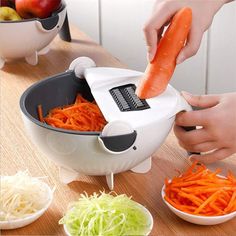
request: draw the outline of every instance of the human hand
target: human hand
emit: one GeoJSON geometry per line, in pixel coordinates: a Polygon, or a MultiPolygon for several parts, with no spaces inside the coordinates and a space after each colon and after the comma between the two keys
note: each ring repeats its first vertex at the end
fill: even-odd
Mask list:
{"type": "Polygon", "coordinates": [[[191,160],[197,160],[201,162],[208,163],[214,162],[225,158],[236,152],[236,93],[231,93],[219,95],[210,95],[196,96],[183,92],[184,97],[190,105],[205,109],[201,110],[183,112],[179,113],[176,117],[174,132],[179,141],[179,144],[188,151],[193,152],[210,152],[203,154],[190,156],[191,160]],[[190,131],[186,131],[180,126],[201,126],[202,128],[190,131]]]}
{"type": "Polygon", "coordinates": [[[176,62],[177,64],[181,63],[188,58],[196,54],[199,48],[204,32],[208,29],[212,22],[214,16],[217,12],[224,4],[231,0],[177,0],[157,0],[154,7],[154,10],[150,18],[146,23],[143,29],[147,46],[148,56],[149,61],[152,61],[155,55],[157,48],[158,41],[160,40],[164,29],[164,27],[168,25],[171,19],[175,14],[180,9],[187,6],[191,8],[193,13],[192,26],[185,47],[181,51],[178,56],[176,62]]]}

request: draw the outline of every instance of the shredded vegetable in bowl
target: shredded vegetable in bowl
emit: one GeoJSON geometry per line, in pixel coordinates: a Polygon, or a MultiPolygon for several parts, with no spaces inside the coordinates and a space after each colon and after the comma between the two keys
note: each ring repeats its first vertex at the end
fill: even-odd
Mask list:
{"type": "Polygon", "coordinates": [[[29,176],[27,171],[22,172],[22,171],[12,176],[1,176],[0,195],[0,221],[7,221],[21,219],[31,215],[37,212],[42,209],[47,205],[48,205],[51,200],[50,198],[49,189],[46,184],[37,178],[29,176]]]}
{"type": "Polygon", "coordinates": [[[78,201],[71,203],[67,212],[63,218],[59,222],[59,224],[64,224],[67,230],[71,236],[88,235],[93,236],[97,235],[103,236],[112,235],[116,236],[123,235],[147,235],[150,231],[152,227],[152,218],[148,210],[125,195],[117,195],[107,194],[103,192],[99,194],[94,193],[93,195],[89,196],[85,193],[80,195],[78,201]]]}

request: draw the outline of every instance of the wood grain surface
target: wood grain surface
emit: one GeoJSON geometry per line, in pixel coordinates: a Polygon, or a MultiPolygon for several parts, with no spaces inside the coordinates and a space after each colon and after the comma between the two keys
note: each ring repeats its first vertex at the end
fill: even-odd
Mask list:
{"type": "MultiPolygon", "coordinates": [[[[1,159],[0,163],[1,175],[13,175],[19,170],[23,170],[28,169],[32,176],[47,176],[46,182],[52,187],[56,187],[53,202],[49,209],[40,219],[28,226],[19,229],[2,231],[1,235],[65,235],[63,227],[57,223],[66,210],[68,203],[78,198],[79,194],[85,191],[90,194],[96,191],[103,190],[108,190],[105,179],[105,177],[96,177],[82,176],[80,180],[67,185],[62,184],[59,180],[57,166],[52,162],[32,144],[25,132],[19,109],[19,99],[24,90],[33,83],[49,76],[65,71],[72,60],[80,56],[88,56],[92,58],[98,66],[126,67],[122,63],[111,55],[100,46],[96,44],[87,36],[76,28],[72,28],[72,37],[73,39],[71,43],[65,42],[58,37],[52,42],[50,52],[46,55],[39,57],[39,64],[35,66],[28,65],[23,59],[18,61],[8,62],[0,73],[0,131],[1,159]]],[[[130,171],[115,175],[115,190],[118,194],[125,193],[149,209],[154,219],[154,227],[151,233],[154,236],[177,236],[198,235],[231,236],[236,235],[236,218],[223,224],[214,226],[200,226],[189,223],[182,220],[172,213],[165,205],[161,199],[160,192],[164,182],[165,177],[173,177],[176,173],[176,169],[183,171],[190,163],[184,150],[180,148],[176,139],[172,131],[162,146],[153,156],[152,169],[146,174],[137,174],[130,171]]],[[[236,154],[226,160],[213,164],[212,169],[219,166],[226,170],[230,168],[236,174],[236,154]]]]}

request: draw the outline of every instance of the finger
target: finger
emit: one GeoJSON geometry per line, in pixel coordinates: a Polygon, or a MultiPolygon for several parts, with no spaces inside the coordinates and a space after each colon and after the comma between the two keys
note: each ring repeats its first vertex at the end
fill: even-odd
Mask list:
{"type": "Polygon", "coordinates": [[[158,35],[161,35],[163,31],[163,27],[168,23],[169,23],[170,18],[173,16],[176,10],[166,9],[164,4],[159,4],[157,8],[156,7],[155,12],[149,20],[148,20],[143,29],[146,41],[148,48],[148,57],[149,61],[152,61],[155,55],[157,47],[158,42],[160,38],[158,40],[158,35]]]}
{"type": "Polygon", "coordinates": [[[196,54],[200,46],[203,35],[204,32],[201,32],[198,28],[194,27],[191,28],[193,29],[191,29],[185,46],[181,51],[178,56],[176,60],[176,63],[179,64],[181,63],[190,57],[191,57],[196,54]]]}
{"type": "Polygon", "coordinates": [[[212,163],[216,161],[218,161],[224,159],[229,156],[233,154],[233,151],[230,149],[224,148],[220,148],[222,149],[219,149],[207,154],[198,155],[194,155],[190,156],[190,160],[193,161],[197,160],[198,161],[204,163],[212,163]]]}
{"type": "Polygon", "coordinates": [[[217,147],[217,143],[215,142],[205,142],[203,143],[202,143],[194,145],[187,145],[183,143],[180,143],[180,146],[184,148],[186,151],[191,152],[199,153],[204,152],[208,152],[214,150],[215,150],[219,147],[217,147]]]}
{"type": "Polygon", "coordinates": [[[146,42],[147,46],[148,58],[149,61],[152,61],[155,55],[157,47],[158,35],[158,30],[157,32],[154,28],[153,30],[145,31],[144,32],[146,42]]]}
{"type": "Polygon", "coordinates": [[[148,61],[150,61],[151,62],[154,58],[156,54],[158,43],[161,39],[163,34],[164,29],[164,25],[160,30],[156,31],[153,31],[153,33],[149,32],[144,33],[146,42],[147,44],[147,50],[148,54],[147,55],[148,61]]]}
{"type": "Polygon", "coordinates": [[[197,110],[195,111],[191,111],[181,112],[176,115],[176,117],[175,121],[176,125],[185,127],[192,126],[205,126],[208,122],[208,118],[207,120],[208,115],[206,110],[197,110]]]}
{"type": "Polygon", "coordinates": [[[178,9],[173,8],[168,6],[165,4],[157,4],[159,5],[155,8],[155,12],[154,12],[151,17],[147,22],[144,28],[145,29],[155,29],[157,30],[162,29],[160,28],[169,24],[170,20],[178,10],[178,9]]]}
{"type": "Polygon", "coordinates": [[[206,130],[204,128],[200,129],[196,129],[191,131],[185,131],[182,127],[175,125],[174,128],[174,132],[176,136],[181,142],[186,144],[189,145],[194,145],[199,144],[205,142],[213,141],[206,130]]]}
{"type": "Polygon", "coordinates": [[[183,91],[181,93],[188,103],[193,106],[203,108],[208,108],[212,107],[216,105],[220,102],[220,96],[218,95],[193,95],[187,92],[183,91]]]}

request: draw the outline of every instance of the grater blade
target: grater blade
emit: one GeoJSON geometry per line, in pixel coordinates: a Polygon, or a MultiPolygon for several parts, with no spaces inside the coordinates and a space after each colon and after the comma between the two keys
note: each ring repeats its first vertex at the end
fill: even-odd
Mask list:
{"type": "Polygon", "coordinates": [[[121,86],[115,87],[109,90],[110,93],[115,102],[119,108],[121,112],[132,111],[136,111],[143,110],[151,108],[150,107],[145,99],[141,99],[135,94],[136,86],[133,84],[127,84],[121,86]]]}

